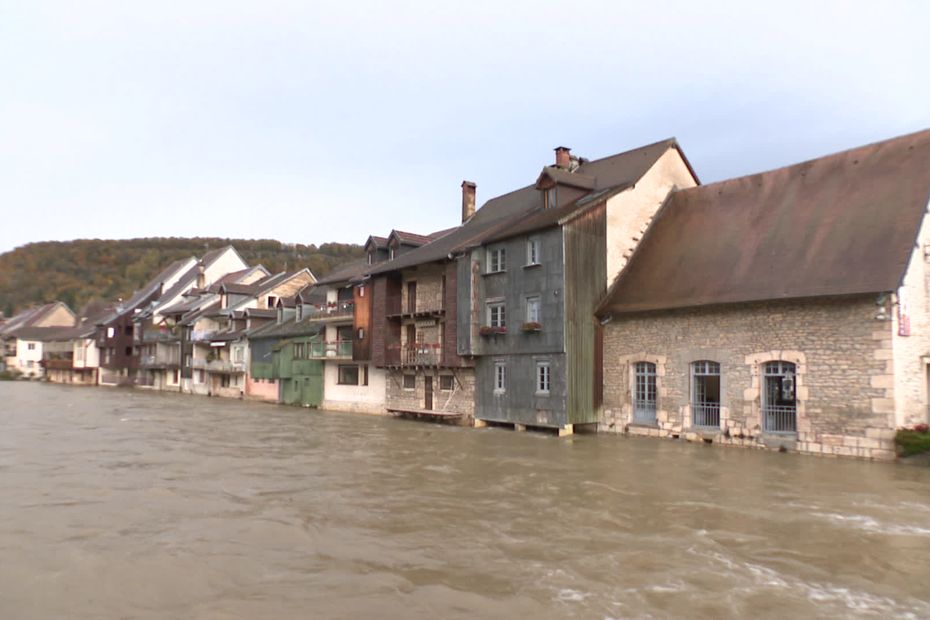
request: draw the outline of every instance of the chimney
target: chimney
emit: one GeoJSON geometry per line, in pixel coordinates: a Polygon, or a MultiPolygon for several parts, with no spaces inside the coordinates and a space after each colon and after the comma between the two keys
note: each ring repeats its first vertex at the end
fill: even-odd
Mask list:
{"type": "Polygon", "coordinates": [[[556,158],[555,165],[560,168],[568,170],[570,166],[571,158],[571,151],[569,147],[560,146],[555,148],[556,158]]]}
{"type": "Polygon", "coordinates": [[[475,214],[476,194],[476,184],[467,180],[462,182],[462,223],[463,223],[475,214]]]}
{"type": "Polygon", "coordinates": [[[199,260],[198,265],[198,272],[197,276],[196,285],[199,288],[205,288],[205,271],[203,262],[199,260]]]}

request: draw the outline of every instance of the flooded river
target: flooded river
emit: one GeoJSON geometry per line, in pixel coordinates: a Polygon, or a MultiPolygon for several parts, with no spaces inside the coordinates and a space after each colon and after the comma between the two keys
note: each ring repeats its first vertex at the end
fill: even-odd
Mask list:
{"type": "Polygon", "coordinates": [[[0,619],[58,618],[698,618],[930,618],[930,468],[834,460],[612,436],[553,437],[495,429],[461,429],[400,420],[166,394],[0,382],[0,619]]]}

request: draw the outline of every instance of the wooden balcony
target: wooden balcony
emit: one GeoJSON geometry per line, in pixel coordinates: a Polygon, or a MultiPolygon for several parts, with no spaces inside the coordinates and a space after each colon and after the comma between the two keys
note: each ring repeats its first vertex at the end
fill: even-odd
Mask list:
{"type": "Polygon", "coordinates": [[[387,350],[386,362],[388,366],[405,368],[424,367],[434,367],[442,365],[442,345],[438,343],[418,343],[407,345],[397,345],[389,346],[387,350]]]}

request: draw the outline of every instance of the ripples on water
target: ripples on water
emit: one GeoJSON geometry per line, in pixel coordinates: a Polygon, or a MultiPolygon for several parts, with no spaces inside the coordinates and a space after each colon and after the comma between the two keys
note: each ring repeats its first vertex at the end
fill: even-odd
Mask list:
{"type": "Polygon", "coordinates": [[[0,618],[688,618],[930,617],[930,469],[808,457],[611,436],[578,436],[566,439],[494,429],[462,429],[398,420],[166,394],[0,382],[0,618]]]}

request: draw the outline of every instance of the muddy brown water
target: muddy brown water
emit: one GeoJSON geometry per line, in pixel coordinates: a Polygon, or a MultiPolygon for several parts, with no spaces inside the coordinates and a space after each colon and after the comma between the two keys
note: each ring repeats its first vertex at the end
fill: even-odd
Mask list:
{"type": "Polygon", "coordinates": [[[139,391],[0,382],[0,618],[669,618],[930,618],[930,469],[606,436],[555,437],[496,429],[463,429],[392,419],[139,391]]]}

